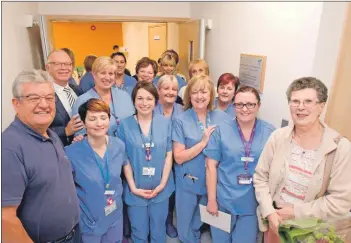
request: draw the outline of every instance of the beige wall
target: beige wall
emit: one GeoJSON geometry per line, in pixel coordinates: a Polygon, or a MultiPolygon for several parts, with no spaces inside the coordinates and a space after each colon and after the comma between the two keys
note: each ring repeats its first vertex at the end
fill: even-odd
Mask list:
{"type": "MultiPolygon", "coordinates": [[[[148,55],[149,51],[148,38],[148,26],[155,23],[137,22],[125,22],[122,24],[123,34],[123,40],[124,46],[128,51],[128,58],[127,67],[134,76],[135,72],[135,67],[138,60],[143,57],[148,55]]],[[[177,51],[179,50],[179,35],[178,24],[174,23],[167,23],[167,49],[173,49],[177,51]]]]}
{"type": "Polygon", "coordinates": [[[4,34],[2,36],[2,107],[2,127],[3,131],[12,121],[15,114],[11,102],[12,96],[12,92],[11,90],[13,81],[20,71],[34,68],[28,33],[28,31],[23,22],[24,15],[37,15],[37,3],[31,2],[2,2],[2,30],[4,34]]]}

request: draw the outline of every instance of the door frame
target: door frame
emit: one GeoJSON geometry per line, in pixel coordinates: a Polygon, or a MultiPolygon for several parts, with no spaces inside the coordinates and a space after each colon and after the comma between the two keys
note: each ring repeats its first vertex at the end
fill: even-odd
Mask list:
{"type": "Polygon", "coordinates": [[[338,107],[340,101],[337,96],[338,90],[343,89],[342,85],[347,82],[347,78],[344,74],[349,71],[344,67],[348,64],[344,64],[346,58],[346,51],[351,51],[351,43],[349,43],[351,36],[351,3],[348,3],[348,7],[343,28],[341,40],[341,44],[339,50],[337,61],[336,70],[334,75],[334,79],[329,96],[329,101],[327,105],[326,110],[325,120],[326,124],[339,132],[345,132],[345,125],[335,122],[334,116],[335,114],[335,107],[338,107]]]}
{"type": "MultiPolygon", "coordinates": [[[[167,23],[154,23],[156,24],[149,25],[148,28],[148,37],[150,37],[150,29],[156,27],[160,27],[165,26],[166,28],[166,40],[165,38],[166,44],[166,49],[167,51],[168,43],[168,27],[167,23]]],[[[148,54],[150,58],[150,40],[148,43],[148,54]]],[[[158,61],[156,60],[155,60],[156,62],[158,61]]]]}

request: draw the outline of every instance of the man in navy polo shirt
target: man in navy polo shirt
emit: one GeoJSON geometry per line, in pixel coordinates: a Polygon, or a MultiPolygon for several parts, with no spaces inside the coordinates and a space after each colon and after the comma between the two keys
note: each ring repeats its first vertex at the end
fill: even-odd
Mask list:
{"type": "Polygon", "coordinates": [[[59,243],[64,242],[74,243],[80,241],[79,228],[77,224],[79,219],[79,205],[72,175],[72,170],[63,148],[62,143],[58,136],[48,128],[55,116],[55,94],[52,77],[46,72],[37,70],[20,72],[12,86],[13,97],[12,101],[16,114],[15,120],[10,125],[2,134],[2,243],[51,242],[59,243]]]}

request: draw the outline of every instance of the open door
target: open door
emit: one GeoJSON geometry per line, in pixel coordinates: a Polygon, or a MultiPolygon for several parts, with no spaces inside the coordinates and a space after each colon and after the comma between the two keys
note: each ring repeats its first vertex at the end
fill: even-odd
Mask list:
{"type": "Polygon", "coordinates": [[[195,59],[203,59],[205,50],[205,29],[204,20],[203,19],[199,20],[192,20],[179,24],[179,56],[180,60],[178,69],[180,73],[186,76],[187,80],[189,79],[188,70],[188,66],[189,62],[195,59]]]}

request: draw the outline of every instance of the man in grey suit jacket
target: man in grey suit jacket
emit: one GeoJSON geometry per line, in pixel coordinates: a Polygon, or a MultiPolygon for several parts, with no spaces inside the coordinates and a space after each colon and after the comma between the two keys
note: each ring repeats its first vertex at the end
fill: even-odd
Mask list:
{"type": "Polygon", "coordinates": [[[54,85],[56,100],[56,114],[50,128],[55,131],[60,138],[64,146],[70,145],[73,139],[73,136],[75,132],[83,128],[84,126],[78,115],[73,117],[72,116],[72,107],[77,97],[83,93],[79,87],[79,86],[73,84],[69,84],[69,80],[72,75],[72,70],[73,68],[72,61],[68,55],[68,54],[61,50],[56,50],[51,53],[48,57],[48,61],[46,65],[46,69],[54,79],[54,85]]]}

